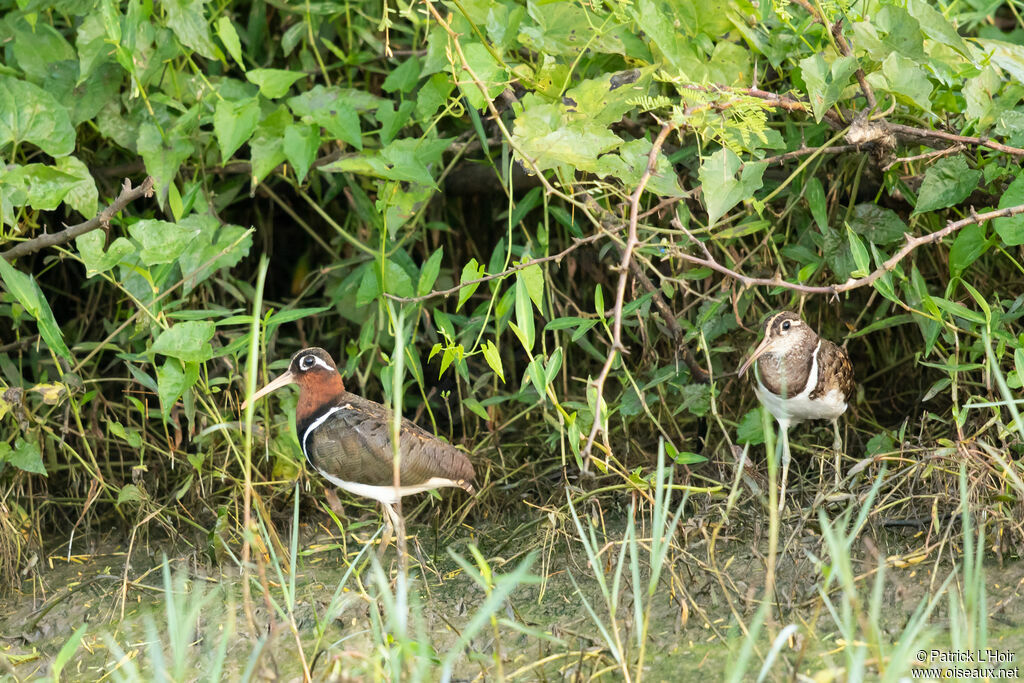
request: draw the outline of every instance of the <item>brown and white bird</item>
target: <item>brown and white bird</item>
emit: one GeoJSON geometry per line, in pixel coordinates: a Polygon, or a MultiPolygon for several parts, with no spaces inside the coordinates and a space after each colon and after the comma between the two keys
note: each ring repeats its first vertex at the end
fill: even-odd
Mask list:
{"type": "MultiPolygon", "coordinates": [[[[398,486],[395,485],[391,439],[391,411],[383,405],[348,392],[331,356],[324,349],[313,347],[300,350],[291,357],[288,370],[255,393],[241,408],[288,384],[298,384],[300,393],[296,411],[297,438],[309,465],[336,486],[353,494],[379,501],[387,514],[390,524],[401,533],[404,526],[393,506],[401,497],[444,487],[459,487],[472,494],[475,471],[466,454],[426,431],[407,419],[402,419],[399,437],[400,465],[398,486]]],[[[389,529],[381,546],[382,551],[390,534],[389,529]]]]}
{"type": "Polygon", "coordinates": [[[836,477],[838,483],[842,443],[837,420],[846,410],[855,386],[851,363],[845,349],[821,337],[794,312],[782,311],[769,316],[764,325],[764,338],[738,370],[741,377],[753,363],[756,380],[755,392],[759,400],[777,420],[782,434],[782,492],[780,498],[780,510],[785,506],[785,490],[790,458],[788,431],[790,426],[806,420],[826,419],[832,421],[835,434],[833,448],[836,452],[836,477]]]}

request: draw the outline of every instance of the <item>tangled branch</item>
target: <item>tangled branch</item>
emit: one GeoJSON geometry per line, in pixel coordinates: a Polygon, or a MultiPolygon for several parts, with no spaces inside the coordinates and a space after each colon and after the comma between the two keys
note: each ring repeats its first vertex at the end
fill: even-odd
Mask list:
{"type": "Polygon", "coordinates": [[[789,282],[779,277],[765,278],[750,277],[727,267],[718,262],[704,243],[698,239],[683,226],[679,220],[674,218],[671,222],[673,226],[683,232],[703,250],[704,258],[683,252],[678,253],[680,257],[689,262],[706,267],[736,280],[746,287],[761,286],[780,287],[808,294],[825,294],[836,296],[841,293],[869,285],[893,270],[908,255],[920,246],[937,242],[949,235],[969,225],[982,223],[997,218],[1009,217],[1024,214],[1024,204],[1019,205],[978,214],[972,208],[970,217],[948,223],[946,227],[935,232],[920,236],[905,235],[906,242],[896,253],[868,275],[858,278],[851,278],[842,284],[825,286],[805,285],[789,282]]]}
{"type": "Polygon", "coordinates": [[[125,178],[120,195],[106,208],[90,220],[67,228],[61,232],[46,234],[21,243],[3,252],[0,256],[10,261],[22,256],[30,254],[48,247],[64,244],[84,234],[101,227],[107,228],[112,218],[134,200],[142,196],[151,196],[154,180],[149,175],[138,187],[132,188],[130,180],[125,178]]]}

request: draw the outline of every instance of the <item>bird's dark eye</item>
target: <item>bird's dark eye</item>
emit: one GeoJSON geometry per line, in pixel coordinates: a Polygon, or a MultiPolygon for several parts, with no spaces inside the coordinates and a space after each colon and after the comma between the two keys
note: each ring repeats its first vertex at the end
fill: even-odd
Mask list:
{"type": "Polygon", "coordinates": [[[315,362],[314,356],[304,356],[300,361],[300,369],[306,371],[312,368],[315,362]]]}
{"type": "Polygon", "coordinates": [[[784,332],[789,330],[791,326],[791,322],[787,320],[782,323],[781,328],[784,332]]]}

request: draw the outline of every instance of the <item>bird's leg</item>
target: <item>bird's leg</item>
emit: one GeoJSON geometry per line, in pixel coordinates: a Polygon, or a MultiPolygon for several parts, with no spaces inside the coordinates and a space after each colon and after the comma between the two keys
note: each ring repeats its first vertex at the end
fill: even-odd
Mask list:
{"type": "Polygon", "coordinates": [[[838,423],[838,419],[832,421],[835,437],[833,444],[833,449],[835,452],[835,488],[838,489],[841,482],[842,440],[838,423]]]}
{"type": "Polygon", "coordinates": [[[786,487],[787,483],[789,466],[791,457],[788,435],[789,424],[789,420],[779,420],[779,424],[781,435],[782,453],[781,462],[782,466],[781,483],[781,488],[779,504],[779,510],[780,514],[784,510],[786,502],[786,487]]]}
{"type": "Polygon", "coordinates": [[[384,523],[385,527],[381,537],[380,545],[377,552],[378,560],[382,562],[387,547],[390,543],[396,528],[395,522],[396,514],[393,508],[390,504],[382,502],[381,504],[385,513],[384,518],[384,523]]]}
{"type": "Polygon", "coordinates": [[[392,504],[382,503],[383,506],[389,518],[389,526],[394,531],[396,538],[396,549],[398,552],[399,565],[403,574],[407,569],[407,555],[405,526],[403,517],[397,511],[392,504]]]}

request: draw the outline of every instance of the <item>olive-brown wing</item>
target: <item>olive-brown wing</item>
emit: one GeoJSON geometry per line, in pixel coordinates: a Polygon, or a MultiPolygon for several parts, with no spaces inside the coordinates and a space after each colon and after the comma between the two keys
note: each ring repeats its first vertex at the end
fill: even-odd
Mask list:
{"type": "MultiPolygon", "coordinates": [[[[381,405],[353,394],[346,392],[337,403],[338,408],[308,436],[308,455],[317,469],[341,480],[376,486],[387,486],[393,484],[390,413],[381,405]]],[[[408,420],[403,419],[400,441],[402,455],[400,471],[401,486],[416,486],[436,476],[470,485],[474,478],[473,467],[464,453],[435,437],[408,420]]]]}
{"type": "Polygon", "coordinates": [[[813,400],[821,397],[833,387],[838,387],[844,398],[848,399],[853,394],[855,386],[852,365],[846,350],[823,338],[818,354],[819,374],[819,380],[817,386],[808,397],[813,400]]]}

